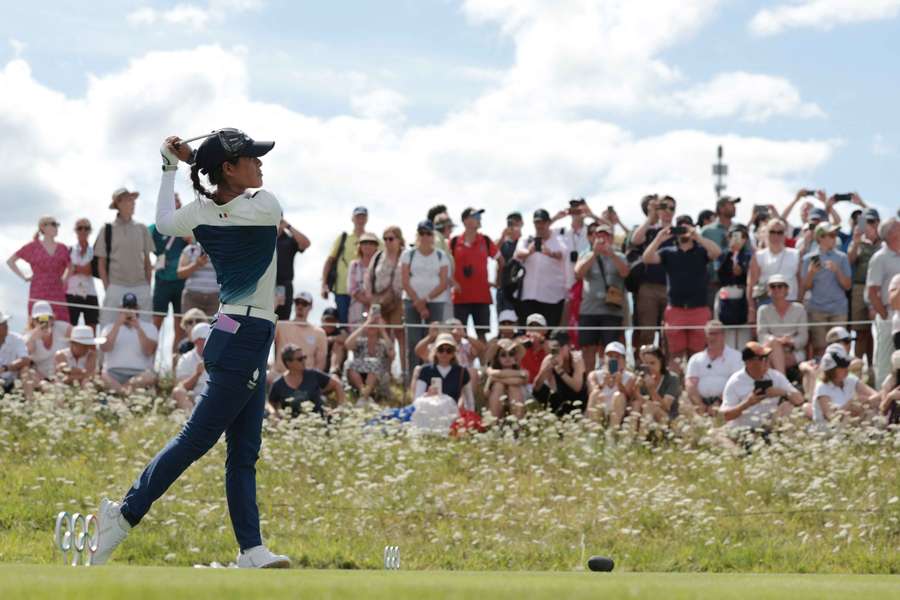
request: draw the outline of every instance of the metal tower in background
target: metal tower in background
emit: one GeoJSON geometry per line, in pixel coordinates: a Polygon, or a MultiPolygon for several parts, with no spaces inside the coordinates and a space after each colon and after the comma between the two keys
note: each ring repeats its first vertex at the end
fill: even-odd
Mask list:
{"type": "Polygon", "coordinates": [[[720,144],[718,147],[717,154],[718,161],[713,166],[713,174],[716,179],[715,190],[717,198],[721,197],[723,192],[728,186],[724,183],[724,179],[728,174],[728,168],[727,164],[723,163],[723,148],[720,144]]]}

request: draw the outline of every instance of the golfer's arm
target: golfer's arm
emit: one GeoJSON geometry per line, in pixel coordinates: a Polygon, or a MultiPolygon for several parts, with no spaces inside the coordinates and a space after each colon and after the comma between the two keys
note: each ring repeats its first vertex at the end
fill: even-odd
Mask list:
{"type": "Polygon", "coordinates": [[[156,215],[156,227],[159,232],[166,235],[183,236],[192,235],[193,228],[199,223],[196,217],[196,211],[202,205],[199,200],[186,205],[176,210],[174,186],[177,171],[163,171],[157,200],[156,215]]]}

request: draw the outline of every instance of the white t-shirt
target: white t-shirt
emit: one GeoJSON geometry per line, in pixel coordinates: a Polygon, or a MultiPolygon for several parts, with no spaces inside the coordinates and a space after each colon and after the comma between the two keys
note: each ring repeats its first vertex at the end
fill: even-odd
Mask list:
{"type": "Polygon", "coordinates": [[[726,345],[722,355],[715,359],[711,360],[707,349],[692,355],[688,362],[686,374],[687,378],[697,377],[698,381],[698,390],[702,398],[720,397],[729,378],[744,367],[740,352],[726,345]]]}
{"type": "Polygon", "coordinates": [[[69,346],[66,340],[69,323],[61,321],[54,321],[52,327],[52,339],[50,348],[47,348],[39,335],[34,339],[34,350],[30,357],[35,368],[43,378],[51,378],[55,373],[55,353],[69,346]]]}
{"type": "MultiPolygon", "coordinates": [[[[446,266],[448,270],[447,277],[449,282],[453,275],[449,270],[450,263],[447,254],[435,248],[430,254],[426,255],[416,248],[409,248],[401,256],[401,264],[410,265],[410,285],[420,298],[427,299],[428,294],[440,284],[440,269],[446,266]]],[[[450,300],[450,285],[436,298],[426,300],[430,302],[446,302],[450,300]]],[[[404,298],[409,297],[404,291],[404,298]]]]}
{"type": "MultiPolygon", "coordinates": [[[[97,293],[93,277],[89,275],[77,274],[73,274],[68,277],[66,287],[66,294],[85,297],[90,296],[96,296],[97,293]]],[[[73,266],[85,266],[90,264],[93,257],[93,248],[89,243],[83,255],[77,242],[70,249],[70,258],[73,266]]]]}
{"type": "Polygon", "coordinates": [[[783,275],[787,281],[789,286],[787,299],[791,301],[797,300],[799,286],[797,277],[800,260],[800,253],[794,248],[784,248],[782,252],[775,255],[767,248],[757,251],[756,260],[760,270],[760,282],[766,283],[770,276],[777,273],[783,275]]]}
{"type": "MultiPolygon", "coordinates": [[[[606,367],[596,370],[595,372],[597,380],[601,385],[598,389],[601,396],[607,401],[611,401],[613,396],[618,389],[617,385],[605,386],[601,386],[604,380],[607,372],[608,372],[606,367]]],[[[628,371],[624,371],[622,375],[622,384],[626,386],[634,379],[634,375],[628,371]]]]}
{"type": "Polygon", "coordinates": [[[813,418],[814,422],[822,424],[826,422],[824,416],[821,406],[818,400],[823,396],[828,396],[832,409],[842,407],[854,397],[859,380],[856,376],[851,374],[846,377],[842,387],[839,387],[833,383],[827,383],[823,381],[819,381],[816,386],[813,395],[813,418]]]}
{"type": "MultiPolygon", "coordinates": [[[[565,299],[568,290],[565,264],[569,259],[567,247],[556,234],[551,234],[550,239],[544,240],[543,244],[550,252],[558,252],[562,254],[561,259],[554,259],[542,253],[536,252],[527,258],[524,262],[526,273],[522,283],[521,300],[532,300],[553,305],[565,299]]],[[[516,252],[527,250],[529,245],[533,238],[521,237],[517,245],[516,252]]]]}
{"type": "MultiPolygon", "coordinates": [[[[119,330],[112,350],[104,353],[104,362],[103,369],[106,373],[109,369],[118,368],[148,370],[153,366],[154,355],[147,355],[142,351],[136,330],[122,325],[119,330]]],[[[142,321],[138,321],[139,325],[149,339],[156,341],[158,337],[157,330],[152,324],[142,321]]],[[[107,338],[114,324],[110,324],[102,328],[102,336],[107,338]]]]}
{"type": "MultiPolygon", "coordinates": [[[[723,394],[723,401],[719,411],[723,412],[735,407],[745,400],[754,389],[754,381],[743,367],[741,370],[731,376],[725,386],[723,394]]],[[[730,427],[753,427],[763,425],[773,415],[779,404],[779,398],[772,398],[766,397],[762,401],[746,410],[737,418],[727,422],[726,425],[730,427]]],[[[770,368],[763,379],[772,380],[773,386],[788,391],[795,390],[783,373],[770,368]]]]}
{"type": "MultiPolygon", "coordinates": [[[[177,364],[175,376],[178,382],[190,377],[196,372],[197,367],[203,360],[202,355],[199,354],[195,348],[180,357],[177,364]]],[[[196,396],[200,395],[206,390],[208,382],[208,373],[204,370],[203,374],[199,377],[195,386],[190,392],[196,396]]]]}
{"type": "Polygon", "coordinates": [[[23,337],[18,334],[12,332],[8,332],[2,345],[0,345],[0,366],[7,366],[11,363],[17,360],[28,356],[27,347],[23,337]]]}

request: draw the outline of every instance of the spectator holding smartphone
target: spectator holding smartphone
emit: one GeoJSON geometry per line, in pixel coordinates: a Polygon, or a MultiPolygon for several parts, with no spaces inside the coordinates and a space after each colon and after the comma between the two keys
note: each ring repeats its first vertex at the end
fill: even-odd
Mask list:
{"type": "Polygon", "coordinates": [[[821,222],[815,229],[815,236],[818,247],[818,251],[807,256],[803,261],[801,287],[804,292],[809,291],[808,316],[811,323],[821,323],[810,327],[810,337],[814,355],[820,356],[827,344],[825,339],[830,323],[843,323],[847,321],[848,307],[847,292],[852,286],[850,265],[846,254],[837,249],[837,226],[821,222]]]}
{"type": "Polygon", "coordinates": [[[521,301],[517,311],[519,316],[540,313],[551,327],[558,327],[562,322],[564,303],[568,289],[566,285],[565,262],[569,258],[567,246],[551,231],[551,220],[548,210],[539,209],[534,212],[533,219],[535,230],[535,236],[520,239],[514,257],[525,265],[525,275],[522,282],[521,301]]]}
{"type": "Polygon", "coordinates": [[[198,308],[208,315],[212,315],[218,313],[220,288],[215,270],[208,255],[199,243],[193,242],[185,247],[182,251],[177,270],[177,276],[185,281],[182,293],[181,305],[183,310],[187,311],[193,308],[198,308]]]}
{"type": "Polygon", "coordinates": [[[587,380],[589,394],[586,414],[591,421],[600,422],[605,416],[610,430],[616,430],[620,427],[625,416],[629,397],[633,397],[635,377],[627,368],[625,357],[626,350],[624,345],[618,341],[612,341],[605,346],[605,359],[600,368],[589,373],[587,380]]]}
{"type": "Polygon", "coordinates": [[[122,309],[113,323],[104,327],[101,334],[107,339],[99,348],[105,353],[101,378],[108,389],[114,392],[122,392],[128,395],[132,389],[146,388],[154,385],[157,377],[153,371],[153,361],[157,347],[158,332],[150,323],[140,320],[136,312],[138,308],[138,300],[135,294],[128,292],[122,296],[121,303],[122,309]]]}
{"type": "Polygon", "coordinates": [[[667,428],[672,420],[679,416],[679,400],[682,388],[678,377],[669,371],[666,366],[666,357],[661,348],[654,345],[644,345],[639,350],[639,364],[632,397],[632,410],[640,419],[640,431],[645,432],[655,425],[667,428]]]}
{"type": "Polygon", "coordinates": [[[55,356],[57,352],[67,347],[72,328],[67,319],[57,319],[53,310],[48,302],[41,300],[32,304],[31,318],[25,340],[33,370],[31,379],[35,382],[52,379],[56,370],[55,356]]]}
{"type": "Polygon", "coordinates": [[[486,389],[488,400],[488,408],[495,419],[504,418],[508,406],[509,413],[518,419],[525,418],[525,403],[528,374],[520,365],[525,352],[524,347],[516,340],[505,338],[497,342],[497,349],[486,371],[487,378],[486,389]]]}

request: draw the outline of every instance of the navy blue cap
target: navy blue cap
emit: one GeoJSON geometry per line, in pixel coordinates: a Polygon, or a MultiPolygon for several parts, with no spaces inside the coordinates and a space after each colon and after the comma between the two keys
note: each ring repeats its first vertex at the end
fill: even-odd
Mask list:
{"type": "Polygon", "coordinates": [[[126,308],[130,308],[134,309],[138,308],[138,301],[137,297],[134,293],[128,292],[123,295],[121,307],[126,308]]]}
{"type": "Polygon", "coordinates": [[[328,307],[323,310],[322,319],[328,318],[332,318],[338,321],[339,314],[337,308],[333,307],[328,307]]]}
{"type": "Polygon", "coordinates": [[[862,218],[867,221],[880,221],[880,216],[878,212],[875,208],[869,207],[864,210],[862,214],[862,218]]]}
{"type": "Polygon", "coordinates": [[[274,145],[274,141],[257,142],[238,129],[230,128],[216,129],[216,133],[205,139],[196,152],[195,163],[199,166],[202,173],[206,174],[226,161],[243,156],[250,157],[261,157],[270,151],[274,145]]]}
{"type": "Polygon", "coordinates": [[[551,219],[550,215],[548,211],[544,209],[539,209],[534,212],[533,217],[533,221],[550,221],[551,219]]]}
{"type": "Polygon", "coordinates": [[[810,210],[808,217],[809,220],[817,219],[820,221],[824,221],[828,219],[827,212],[823,208],[817,207],[810,210]]]}
{"type": "Polygon", "coordinates": [[[419,222],[417,226],[417,231],[419,232],[423,231],[434,232],[434,225],[432,221],[427,219],[419,222]]]}
{"type": "Polygon", "coordinates": [[[464,209],[462,213],[461,219],[464,220],[470,217],[479,217],[486,211],[483,209],[476,209],[471,207],[467,207],[469,208],[464,209]]]}

